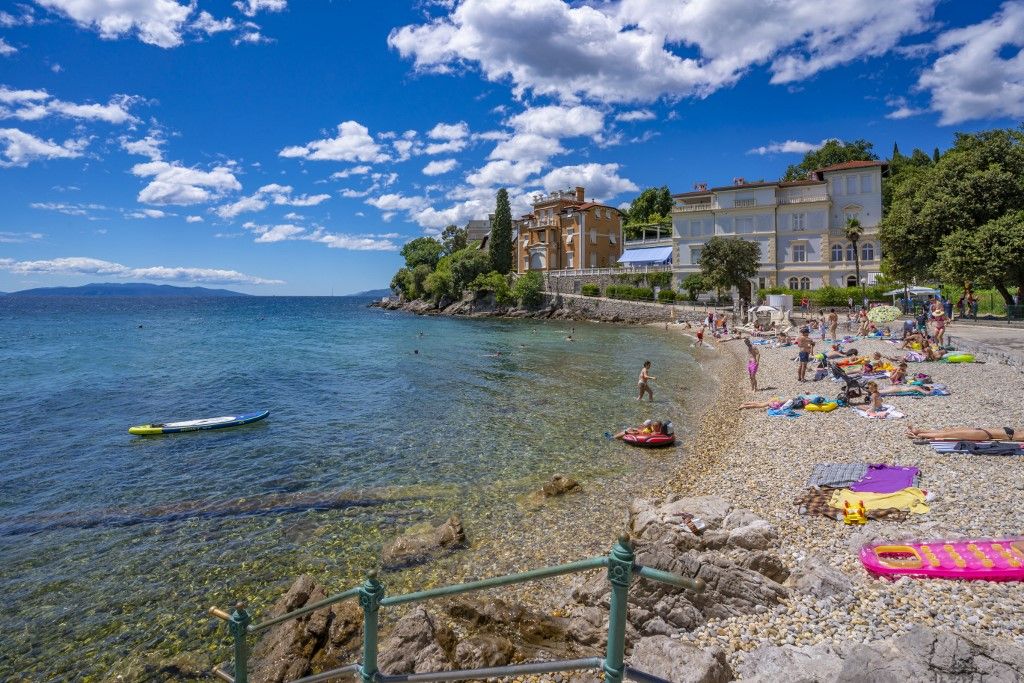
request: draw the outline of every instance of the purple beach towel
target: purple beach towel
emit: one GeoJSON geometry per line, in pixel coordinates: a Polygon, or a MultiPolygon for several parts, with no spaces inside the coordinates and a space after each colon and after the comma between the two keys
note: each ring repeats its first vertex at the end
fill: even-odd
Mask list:
{"type": "Polygon", "coordinates": [[[896,467],[883,464],[873,464],[868,466],[868,470],[862,479],[848,488],[854,492],[892,493],[916,485],[920,472],[918,468],[912,467],[896,467]]]}

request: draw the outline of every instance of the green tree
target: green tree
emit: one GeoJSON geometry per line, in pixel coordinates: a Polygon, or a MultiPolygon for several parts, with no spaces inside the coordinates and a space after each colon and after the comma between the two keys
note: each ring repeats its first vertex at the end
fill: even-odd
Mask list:
{"type": "Polygon", "coordinates": [[[1008,305],[1014,304],[1010,288],[1015,286],[1024,293],[1024,217],[1024,211],[1017,211],[993,220],[976,229],[961,229],[943,238],[938,267],[939,272],[947,279],[957,282],[973,281],[976,285],[995,287],[1008,305]]]}
{"type": "Polygon", "coordinates": [[[786,181],[806,179],[812,171],[848,161],[863,161],[876,160],[877,156],[872,152],[873,144],[865,140],[861,139],[845,142],[833,139],[828,141],[820,148],[806,153],[803,160],[798,164],[789,166],[784,177],[786,181]]]}
{"type": "Polygon", "coordinates": [[[934,149],[933,154],[933,162],[937,164],[941,156],[940,151],[938,146],[937,145],[934,149]]]}
{"type": "Polygon", "coordinates": [[[900,160],[904,158],[900,151],[899,152],[898,143],[894,143],[893,150],[890,161],[890,164],[896,163],[900,160]]]}
{"type": "Polygon", "coordinates": [[[437,240],[431,237],[421,237],[410,241],[403,246],[400,253],[405,258],[406,266],[411,269],[421,264],[428,265],[431,269],[435,268],[442,255],[443,249],[443,245],[437,240]]]}
{"type": "Polygon", "coordinates": [[[627,224],[639,224],[659,222],[664,220],[670,214],[674,201],[667,185],[659,188],[645,188],[631,203],[626,215],[627,224]]]}
{"type": "Polygon", "coordinates": [[[706,290],[706,285],[704,280],[699,273],[691,273],[684,278],[681,284],[682,288],[688,292],[690,300],[696,300],[701,292],[706,290]]]}
{"type": "Polygon", "coordinates": [[[495,215],[492,222],[490,238],[488,246],[491,264],[494,270],[503,275],[509,273],[512,269],[512,257],[513,253],[512,236],[512,219],[508,193],[504,187],[497,191],[495,215]]]}
{"type": "Polygon", "coordinates": [[[490,256],[474,247],[466,247],[445,258],[449,260],[449,266],[453,280],[453,285],[458,295],[461,296],[462,291],[468,289],[473,281],[480,275],[485,274],[491,270],[490,256]]]}
{"type": "Polygon", "coordinates": [[[855,259],[855,270],[857,282],[860,283],[861,279],[859,261],[859,252],[858,243],[863,233],[863,228],[860,222],[857,218],[848,218],[845,228],[845,237],[852,243],[855,259]]]}
{"type": "Polygon", "coordinates": [[[478,293],[488,291],[493,292],[495,296],[495,302],[500,306],[508,306],[515,303],[515,299],[512,294],[512,290],[508,282],[508,276],[499,274],[495,270],[488,273],[479,275],[470,283],[470,288],[478,293]]]}
{"type": "Polygon", "coordinates": [[[880,234],[884,248],[883,271],[892,279],[904,282],[917,278],[928,279],[939,275],[938,263],[944,238],[961,230],[975,230],[989,222],[1024,209],[1024,131],[1017,129],[995,129],[972,134],[958,133],[953,146],[928,166],[907,166],[891,179],[892,189],[891,205],[880,223],[880,234]]]}
{"type": "Polygon", "coordinates": [[[528,308],[533,308],[539,305],[543,298],[543,276],[537,271],[529,271],[517,278],[512,290],[512,296],[519,302],[521,306],[528,308]]]}
{"type": "Polygon", "coordinates": [[[757,243],[740,239],[716,236],[711,238],[705,243],[699,261],[703,279],[709,286],[718,289],[726,289],[736,286],[742,298],[749,300],[750,278],[754,277],[759,269],[760,249],[757,243]]]}
{"type": "Polygon", "coordinates": [[[468,234],[466,230],[453,224],[445,227],[441,234],[441,242],[443,246],[443,253],[446,255],[451,254],[468,246],[468,234]]]}

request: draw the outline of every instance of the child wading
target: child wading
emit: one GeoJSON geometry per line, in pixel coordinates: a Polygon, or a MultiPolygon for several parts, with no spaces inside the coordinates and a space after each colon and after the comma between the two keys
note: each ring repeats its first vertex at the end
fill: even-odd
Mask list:
{"type": "Polygon", "coordinates": [[[639,375],[638,384],[639,393],[636,401],[642,401],[645,391],[649,396],[649,400],[653,403],[653,392],[649,386],[649,382],[657,379],[649,374],[649,370],[651,366],[651,361],[647,360],[644,363],[639,375]]]}
{"type": "Polygon", "coordinates": [[[804,382],[808,363],[815,344],[809,335],[810,331],[806,326],[800,330],[800,335],[797,340],[797,345],[799,349],[798,381],[804,382]]]}
{"type": "Polygon", "coordinates": [[[749,338],[744,338],[744,341],[748,349],[749,357],[747,366],[750,383],[753,391],[757,391],[758,389],[756,377],[759,365],[759,352],[752,344],[749,338]]]}

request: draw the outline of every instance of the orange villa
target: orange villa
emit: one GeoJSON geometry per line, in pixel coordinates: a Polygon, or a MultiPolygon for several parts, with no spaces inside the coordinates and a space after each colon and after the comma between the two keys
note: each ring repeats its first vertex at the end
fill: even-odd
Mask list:
{"type": "Polygon", "coordinates": [[[623,251],[622,214],[616,207],[585,200],[584,187],[576,187],[574,191],[558,191],[534,197],[532,212],[514,221],[516,272],[523,273],[531,270],[548,271],[614,267],[623,251]]]}

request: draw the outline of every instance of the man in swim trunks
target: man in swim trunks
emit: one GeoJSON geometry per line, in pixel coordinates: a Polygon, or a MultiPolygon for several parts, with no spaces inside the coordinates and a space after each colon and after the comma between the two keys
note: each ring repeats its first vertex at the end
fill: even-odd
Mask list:
{"type": "Polygon", "coordinates": [[[799,349],[798,381],[804,382],[808,363],[815,344],[815,342],[809,337],[810,329],[805,327],[800,329],[800,335],[796,342],[799,349]]]}
{"type": "Polygon", "coordinates": [[[703,324],[696,332],[696,336],[698,344],[698,346],[703,344],[703,340],[705,327],[703,324]]]}
{"type": "Polygon", "coordinates": [[[835,308],[831,308],[828,317],[828,326],[830,334],[830,338],[833,340],[838,339],[837,334],[839,319],[837,314],[835,308]]]}
{"type": "Polygon", "coordinates": [[[638,383],[638,388],[639,394],[636,400],[641,402],[646,392],[649,396],[649,401],[653,402],[653,392],[649,385],[649,381],[657,379],[649,375],[649,371],[651,366],[651,361],[647,360],[644,363],[639,376],[638,383]]]}

